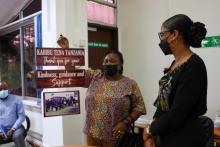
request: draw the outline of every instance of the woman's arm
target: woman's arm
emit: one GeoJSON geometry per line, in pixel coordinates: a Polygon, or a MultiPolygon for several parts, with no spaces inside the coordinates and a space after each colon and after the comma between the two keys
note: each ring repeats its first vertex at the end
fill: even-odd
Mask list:
{"type": "Polygon", "coordinates": [[[97,69],[99,70],[86,69],[88,70],[85,70],[85,83],[83,87],[88,88],[90,84],[93,79],[94,78],[99,75],[101,74],[101,70],[97,69]]]}
{"type": "Polygon", "coordinates": [[[143,98],[140,91],[138,86],[136,82],[134,81],[132,81],[132,95],[130,95],[131,107],[131,111],[129,115],[126,118],[119,122],[113,130],[113,134],[117,136],[119,136],[125,132],[127,128],[127,125],[132,123],[140,117],[141,115],[146,114],[145,104],[144,103],[143,98]]]}
{"type": "Polygon", "coordinates": [[[138,119],[140,116],[146,114],[146,110],[143,98],[140,90],[136,82],[134,81],[132,81],[132,95],[130,96],[131,104],[131,111],[128,117],[124,119],[124,122],[127,123],[131,123],[138,119]]]}

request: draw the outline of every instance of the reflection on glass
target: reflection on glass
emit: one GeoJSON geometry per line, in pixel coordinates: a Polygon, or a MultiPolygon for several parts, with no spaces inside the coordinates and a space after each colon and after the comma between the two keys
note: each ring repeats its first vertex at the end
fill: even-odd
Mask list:
{"type": "Polygon", "coordinates": [[[110,3],[114,3],[114,0],[103,0],[110,3]]]}
{"type": "Polygon", "coordinates": [[[11,91],[11,93],[18,95],[22,95],[21,82],[21,72],[20,67],[21,69],[20,52],[20,47],[19,32],[18,30],[8,34],[1,37],[0,38],[0,80],[5,81],[8,83],[9,88],[11,91]]]}
{"type": "Polygon", "coordinates": [[[25,92],[25,96],[36,97],[36,82],[34,68],[35,70],[35,45],[34,30],[34,26],[32,25],[28,26],[27,25],[24,29],[24,82],[25,92]]]}

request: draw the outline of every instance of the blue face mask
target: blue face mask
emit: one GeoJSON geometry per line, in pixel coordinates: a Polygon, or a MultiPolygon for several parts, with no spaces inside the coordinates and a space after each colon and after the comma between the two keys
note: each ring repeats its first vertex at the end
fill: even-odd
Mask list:
{"type": "Polygon", "coordinates": [[[8,90],[1,90],[0,93],[0,99],[5,99],[9,94],[8,90]]]}

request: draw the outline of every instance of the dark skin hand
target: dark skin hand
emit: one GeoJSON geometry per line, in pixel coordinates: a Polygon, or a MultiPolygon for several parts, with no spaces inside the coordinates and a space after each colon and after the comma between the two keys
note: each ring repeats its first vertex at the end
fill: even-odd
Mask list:
{"type": "MultiPolygon", "coordinates": [[[[117,137],[118,138],[123,135],[126,131],[127,127],[127,124],[123,121],[122,121],[118,123],[113,130],[113,135],[117,137]]],[[[130,114],[130,118],[134,119],[132,120],[134,121],[141,115],[140,112],[136,111],[134,111],[130,114]]],[[[130,124],[132,122],[131,120],[130,124]]]]}
{"type": "Polygon", "coordinates": [[[4,140],[5,141],[10,140],[12,138],[14,131],[15,130],[11,129],[7,132],[7,139],[1,132],[0,135],[0,139],[4,140]]]}
{"type": "Polygon", "coordinates": [[[5,140],[5,138],[3,134],[1,132],[0,134],[0,140],[5,140]]]}
{"type": "Polygon", "coordinates": [[[10,138],[8,139],[12,138],[14,131],[15,130],[11,129],[7,132],[7,138],[10,138]]]}
{"type": "Polygon", "coordinates": [[[117,137],[118,138],[125,133],[126,129],[126,124],[125,123],[121,121],[122,122],[119,122],[113,130],[113,135],[117,137]]]}

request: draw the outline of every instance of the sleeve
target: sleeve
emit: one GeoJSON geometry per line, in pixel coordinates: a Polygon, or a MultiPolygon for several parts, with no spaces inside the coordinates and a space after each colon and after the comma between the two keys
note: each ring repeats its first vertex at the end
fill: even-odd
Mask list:
{"type": "Polygon", "coordinates": [[[18,102],[16,106],[17,116],[18,116],[17,119],[12,128],[16,129],[21,126],[25,119],[25,113],[23,103],[21,100],[18,100],[18,102]]]}
{"type": "Polygon", "coordinates": [[[141,113],[141,115],[142,115],[146,114],[146,110],[143,98],[140,90],[136,82],[132,80],[132,94],[131,98],[132,102],[131,103],[131,107],[132,111],[137,111],[141,113]]]}
{"type": "Polygon", "coordinates": [[[93,78],[99,75],[100,73],[101,75],[101,70],[97,69],[98,70],[87,69],[85,72],[85,87],[88,88],[93,78]]]}
{"type": "Polygon", "coordinates": [[[174,100],[171,109],[166,113],[160,117],[156,118],[155,119],[151,124],[150,128],[150,132],[154,135],[156,135],[168,132],[175,130],[180,127],[183,121],[189,116],[196,104],[199,98],[202,91],[202,87],[206,84],[207,84],[205,80],[207,80],[206,70],[204,64],[198,64],[194,64],[188,65],[188,69],[187,67],[180,76],[181,76],[178,82],[179,82],[174,96],[174,100]]]}

